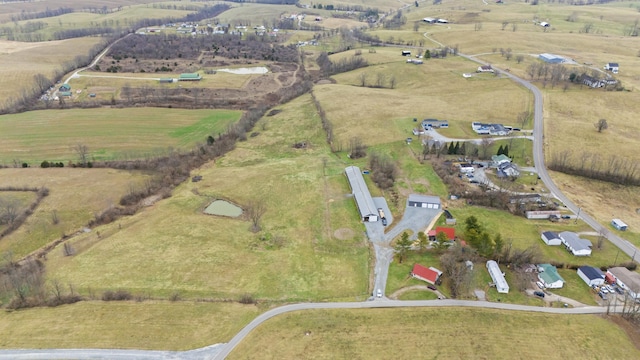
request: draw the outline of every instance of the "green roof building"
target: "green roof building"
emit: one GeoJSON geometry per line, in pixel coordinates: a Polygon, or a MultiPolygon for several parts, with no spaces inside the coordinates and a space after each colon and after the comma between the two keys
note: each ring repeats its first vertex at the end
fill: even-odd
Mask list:
{"type": "Polygon", "coordinates": [[[202,77],[197,73],[183,73],[182,75],[181,73],[178,80],[181,81],[198,81],[202,79],[202,77]]]}
{"type": "Polygon", "coordinates": [[[71,90],[71,86],[70,85],[65,83],[66,84],[62,84],[59,89],[61,91],[69,91],[71,90]]]}
{"type": "Polygon", "coordinates": [[[564,284],[564,280],[558,273],[556,267],[550,264],[538,264],[538,278],[543,284],[545,288],[562,288],[564,284]]]}
{"type": "Polygon", "coordinates": [[[73,94],[69,91],[61,91],[57,94],[61,97],[71,97],[72,95],[73,94]]]}

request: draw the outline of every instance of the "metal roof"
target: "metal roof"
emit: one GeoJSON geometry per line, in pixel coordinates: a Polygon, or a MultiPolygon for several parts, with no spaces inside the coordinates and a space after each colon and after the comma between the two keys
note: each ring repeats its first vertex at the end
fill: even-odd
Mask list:
{"type": "Polygon", "coordinates": [[[617,280],[621,282],[627,287],[636,293],[640,292],[640,274],[631,271],[624,267],[615,267],[609,269],[608,272],[614,275],[617,280]]]}
{"type": "Polygon", "coordinates": [[[375,205],[359,168],[355,166],[350,166],[345,168],[345,173],[349,182],[359,211],[362,217],[373,215],[377,215],[377,208],[375,205]]]}
{"type": "Polygon", "coordinates": [[[440,204],[441,202],[439,197],[435,196],[424,195],[414,194],[410,194],[407,201],[414,202],[429,203],[440,204]]]}
{"type": "Polygon", "coordinates": [[[575,233],[567,231],[559,233],[560,238],[562,239],[565,244],[575,251],[586,250],[590,250],[593,244],[588,240],[582,239],[575,233]]]}
{"type": "Polygon", "coordinates": [[[496,261],[492,260],[488,260],[486,265],[489,272],[494,282],[499,293],[508,293],[509,289],[509,286],[505,278],[496,261]]]}
{"type": "Polygon", "coordinates": [[[599,269],[589,266],[582,266],[578,268],[578,271],[582,272],[587,278],[592,280],[597,279],[602,279],[604,278],[604,274],[599,269]]]}
{"type": "Polygon", "coordinates": [[[565,280],[558,274],[557,269],[556,267],[550,264],[542,264],[538,265],[538,270],[542,269],[543,271],[539,273],[539,277],[543,279],[546,284],[556,283],[554,282],[559,281],[560,281],[564,282],[565,280]]]}

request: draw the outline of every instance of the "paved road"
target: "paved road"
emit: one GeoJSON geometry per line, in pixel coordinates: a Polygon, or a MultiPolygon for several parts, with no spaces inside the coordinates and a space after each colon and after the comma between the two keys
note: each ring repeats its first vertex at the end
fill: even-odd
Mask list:
{"type": "MultiPolygon", "coordinates": [[[[553,308],[491,302],[482,301],[458,300],[446,299],[444,300],[402,301],[392,300],[346,303],[308,303],[288,305],[273,309],[260,315],[244,328],[212,358],[215,359],[224,359],[248,334],[265,321],[276,316],[294,311],[318,309],[343,309],[376,308],[419,307],[471,307],[534,312],[560,314],[599,314],[606,313],[607,309],[604,307],[593,306],[576,308],[553,308]]],[[[612,308],[611,312],[622,312],[622,307],[612,308]]]]}

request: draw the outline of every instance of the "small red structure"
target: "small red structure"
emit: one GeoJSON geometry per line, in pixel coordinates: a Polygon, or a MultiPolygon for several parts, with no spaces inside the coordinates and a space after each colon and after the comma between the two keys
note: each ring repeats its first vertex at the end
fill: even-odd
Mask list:
{"type": "Polygon", "coordinates": [[[435,284],[438,280],[442,273],[441,271],[433,267],[427,268],[419,264],[414,264],[413,270],[411,272],[411,276],[417,279],[422,280],[431,284],[435,284]]]}
{"type": "Polygon", "coordinates": [[[447,239],[451,241],[455,239],[455,230],[454,228],[444,227],[436,227],[435,231],[436,233],[436,237],[438,233],[443,232],[447,235],[447,239]]]}

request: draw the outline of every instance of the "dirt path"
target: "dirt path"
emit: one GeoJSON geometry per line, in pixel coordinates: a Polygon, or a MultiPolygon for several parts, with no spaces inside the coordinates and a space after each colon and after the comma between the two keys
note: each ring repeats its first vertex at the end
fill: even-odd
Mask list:
{"type": "Polygon", "coordinates": [[[421,290],[430,291],[436,293],[439,299],[443,299],[446,298],[443,294],[436,290],[434,291],[430,289],[425,285],[415,285],[413,286],[405,287],[398,290],[388,296],[391,299],[397,300],[398,296],[399,296],[409,291],[417,290],[421,290]]]}

